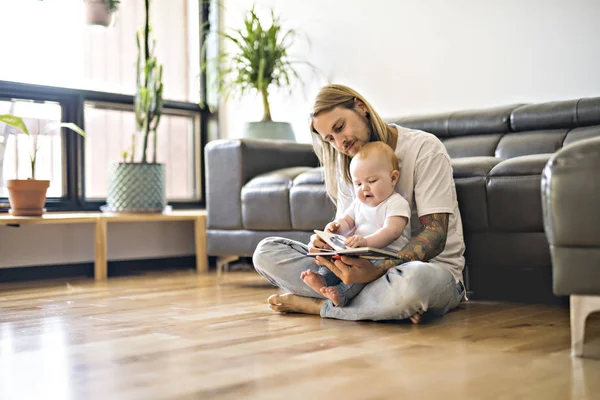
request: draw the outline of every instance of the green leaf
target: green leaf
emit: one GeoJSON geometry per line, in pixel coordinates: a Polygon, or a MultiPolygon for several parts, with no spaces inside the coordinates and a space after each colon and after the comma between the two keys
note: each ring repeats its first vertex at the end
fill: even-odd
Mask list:
{"type": "Polygon", "coordinates": [[[63,127],[69,129],[73,131],[81,136],[85,138],[87,137],[86,134],[80,127],[73,123],[62,123],[58,125],[61,127],[63,127]]]}
{"type": "Polygon", "coordinates": [[[44,134],[48,133],[50,130],[58,128],[66,128],[71,130],[75,132],[81,136],[85,138],[87,137],[86,134],[80,127],[73,123],[56,123],[58,124],[53,124],[48,127],[44,130],[44,134]]]}
{"type": "Polygon", "coordinates": [[[1,115],[0,116],[0,121],[1,121],[9,125],[17,128],[21,130],[26,134],[28,135],[30,134],[28,129],[22,118],[9,114],[3,114],[1,115]]]}

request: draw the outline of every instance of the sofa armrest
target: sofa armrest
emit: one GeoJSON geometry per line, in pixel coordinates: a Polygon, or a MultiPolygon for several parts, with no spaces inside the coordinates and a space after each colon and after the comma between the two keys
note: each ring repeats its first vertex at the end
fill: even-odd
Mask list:
{"type": "Polygon", "coordinates": [[[544,169],[542,177],[542,201],[545,231],[550,245],[553,264],[553,277],[554,291],[556,295],[589,294],[600,295],[600,181],[597,176],[600,169],[600,137],[580,141],[562,148],[551,158],[544,169]]]}
{"type": "Polygon", "coordinates": [[[223,139],[209,142],[205,148],[206,193],[207,217],[207,228],[212,229],[242,229],[241,198],[242,187],[251,179],[256,176],[267,172],[290,167],[303,166],[314,167],[318,166],[318,159],[314,153],[311,145],[284,141],[272,141],[256,139],[223,139]]]}

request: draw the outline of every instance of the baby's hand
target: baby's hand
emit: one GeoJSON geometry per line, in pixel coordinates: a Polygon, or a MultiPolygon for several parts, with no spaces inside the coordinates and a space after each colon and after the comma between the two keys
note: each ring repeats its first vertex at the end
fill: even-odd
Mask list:
{"type": "Polygon", "coordinates": [[[346,239],[345,244],[349,247],[367,247],[367,240],[364,238],[358,235],[354,235],[346,239]]]}
{"type": "Polygon", "coordinates": [[[330,223],[326,225],[325,230],[326,231],[333,233],[337,233],[337,232],[340,228],[340,224],[336,222],[330,222],[330,223]]]}

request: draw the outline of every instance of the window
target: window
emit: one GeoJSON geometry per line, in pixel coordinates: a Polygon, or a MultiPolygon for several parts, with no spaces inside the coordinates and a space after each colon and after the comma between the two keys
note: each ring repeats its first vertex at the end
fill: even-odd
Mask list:
{"type": "MultiPolygon", "coordinates": [[[[135,128],[132,97],[135,92],[137,48],[135,34],[144,24],[144,0],[121,0],[114,26],[106,28],[84,25],[84,2],[80,0],[0,0],[0,34],[3,38],[3,52],[12,55],[0,68],[0,113],[9,113],[25,117],[28,128],[34,132],[53,122],[73,122],[84,128],[88,136],[85,140],[71,131],[54,132],[40,139],[35,178],[51,180],[46,209],[51,210],[96,210],[105,203],[107,188],[107,171],[110,164],[122,160],[122,152],[128,148],[135,128]]],[[[203,147],[207,139],[207,127],[217,120],[208,107],[199,108],[199,98],[206,99],[206,88],[201,86],[205,79],[200,73],[200,25],[209,15],[205,0],[151,0],[151,16],[157,56],[163,68],[165,106],[159,127],[158,162],[165,162],[167,172],[167,199],[173,208],[203,206],[203,147]]],[[[8,208],[4,179],[25,178],[31,169],[28,154],[29,138],[0,122],[0,211],[8,208]]]]}
{"type": "Polygon", "coordinates": [[[28,179],[32,174],[30,159],[34,151],[33,146],[37,146],[35,174],[36,179],[49,179],[51,184],[47,193],[47,197],[62,197],[64,194],[62,177],[64,173],[62,154],[62,140],[59,129],[52,129],[51,123],[61,122],[62,114],[62,108],[60,104],[55,102],[34,102],[30,100],[14,99],[10,100],[0,100],[0,114],[12,114],[23,118],[31,135],[31,138],[21,131],[5,124],[0,122],[0,167],[2,182],[0,189],[0,197],[7,197],[7,190],[4,182],[8,179],[28,179]],[[47,126],[49,129],[46,134],[42,134],[47,126]]]}
{"type": "MultiPolygon", "coordinates": [[[[137,55],[136,32],[144,25],[144,0],[121,0],[114,25],[107,28],[86,25],[84,19],[85,7],[84,0],[0,0],[0,34],[4,55],[11,54],[10,62],[3,62],[0,71],[0,80],[127,94],[134,94],[136,81],[135,68],[137,55]]],[[[199,13],[198,0],[151,0],[151,22],[156,44],[157,57],[164,67],[165,98],[178,101],[199,102],[199,13]]]]}
{"type": "MultiPolygon", "coordinates": [[[[118,106],[100,103],[86,102],[84,106],[85,128],[88,137],[85,142],[85,196],[89,199],[105,198],[107,193],[107,172],[111,164],[124,161],[123,151],[132,148],[132,134],[135,130],[135,116],[130,106],[118,106]]],[[[166,192],[168,200],[200,200],[200,185],[199,181],[200,165],[194,160],[199,160],[199,119],[197,113],[182,110],[166,109],[161,117],[157,138],[157,162],[165,163],[166,171],[166,192]]],[[[135,160],[139,161],[141,142],[141,135],[136,135],[135,160]]],[[[149,147],[149,155],[152,154],[149,147]]]]}

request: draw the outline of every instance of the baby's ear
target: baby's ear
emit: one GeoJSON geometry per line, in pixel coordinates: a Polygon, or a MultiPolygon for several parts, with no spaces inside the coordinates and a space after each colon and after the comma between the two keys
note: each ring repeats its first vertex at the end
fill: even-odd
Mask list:
{"type": "Polygon", "coordinates": [[[391,179],[392,177],[392,182],[394,185],[397,181],[399,177],[399,171],[397,170],[393,170],[392,172],[391,179]]]}

